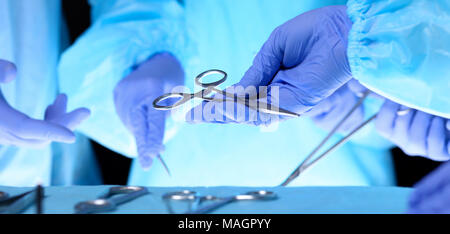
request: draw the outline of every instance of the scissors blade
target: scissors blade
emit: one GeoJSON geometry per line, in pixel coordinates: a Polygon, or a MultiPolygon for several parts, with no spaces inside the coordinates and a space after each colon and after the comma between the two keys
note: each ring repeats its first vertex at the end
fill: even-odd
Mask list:
{"type": "Polygon", "coordinates": [[[162,158],[160,154],[159,153],[157,157],[163,166],[168,175],[171,177],[171,174],[169,169],[167,165],[163,159],[162,158]]]}

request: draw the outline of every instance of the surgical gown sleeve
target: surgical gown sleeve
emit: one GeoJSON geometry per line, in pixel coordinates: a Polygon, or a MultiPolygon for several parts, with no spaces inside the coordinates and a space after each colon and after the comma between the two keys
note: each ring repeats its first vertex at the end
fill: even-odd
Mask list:
{"type": "Polygon", "coordinates": [[[348,57],[353,76],[370,89],[398,103],[432,114],[450,118],[450,98],[449,94],[450,86],[450,0],[398,0],[394,1],[370,0],[348,0],[348,13],[353,23],[349,36],[348,57]]]}
{"type": "Polygon", "coordinates": [[[136,66],[156,53],[165,51],[170,53],[179,59],[183,58],[185,38],[183,22],[183,9],[177,0],[91,0],[92,14],[92,26],[63,54],[58,68],[61,90],[69,96],[71,108],[77,106],[85,106],[91,109],[92,117],[80,127],[80,131],[101,144],[117,152],[131,157],[136,156],[136,148],[133,137],[125,128],[115,112],[113,100],[113,90],[117,83],[129,73],[136,66]]]}

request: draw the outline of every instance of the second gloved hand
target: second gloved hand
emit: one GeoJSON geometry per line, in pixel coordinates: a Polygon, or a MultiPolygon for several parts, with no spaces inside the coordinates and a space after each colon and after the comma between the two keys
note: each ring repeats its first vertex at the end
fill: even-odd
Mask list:
{"type": "Polygon", "coordinates": [[[377,130],[381,135],[390,140],[403,150],[407,154],[413,156],[423,156],[438,161],[450,160],[450,141],[450,120],[435,116],[416,110],[411,109],[402,115],[396,113],[400,110],[407,109],[399,104],[386,100],[377,117],[375,125],[377,130]]]}
{"type": "MultiPolygon", "coordinates": [[[[305,13],[276,28],[255,58],[253,64],[238,83],[233,86],[245,89],[253,87],[257,90],[262,86],[268,86],[268,103],[280,102],[277,105],[284,109],[301,114],[307,111],[329,96],[351,79],[351,73],[347,57],[347,37],[352,24],[347,15],[345,6],[330,6],[305,13]],[[279,96],[273,89],[279,89],[279,96]]],[[[196,107],[186,116],[187,121],[193,123],[204,122],[227,123],[270,124],[272,118],[263,117],[261,112],[255,114],[253,110],[242,112],[245,116],[235,114],[235,110],[222,110],[220,106],[210,108],[206,102],[196,107]],[[216,116],[221,113],[224,117],[211,119],[203,117],[209,114],[204,112],[205,108],[216,116]],[[203,112],[204,115],[195,114],[203,112]]]]}
{"type": "Polygon", "coordinates": [[[166,112],[155,110],[152,105],[154,99],[166,92],[172,87],[183,84],[184,74],[181,66],[176,59],[171,54],[163,53],[152,57],[145,62],[139,65],[137,69],[132,72],[117,84],[114,91],[114,100],[117,113],[121,120],[130,132],[134,135],[137,146],[139,162],[143,169],[149,169],[152,164],[154,158],[158,156],[163,149],[163,142],[166,112]]]}
{"type": "MultiPolygon", "coordinates": [[[[0,91],[0,145],[12,145],[22,147],[40,148],[49,144],[54,141],[56,142],[71,143],[75,142],[75,136],[72,131],[91,114],[87,108],[80,108],[68,113],[66,109],[67,103],[67,97],[64,95],[59,95],[53,104],[48,107],[46,111],[44,120],[40,120],[31,118],[25,114],[20,112],[9,105],[0,91]]],[[[16,75],[16,68],[14,64],[4,60],[0,60],[0,83],[6,83],[15,79],[16,75]]]]}
{"type": "MultiPolygon", "coordinates": [[[[348,83],[337,90],[337,91],[327,98],[323,100],[309,111],[305,113],[306,116],[310,116],[317,125],[323,129],[330,131],[338,124],[353,107],[358,102],[360,98],[367,89],[361,85],[356,80],[352,79],[348,83]]],[[[339,128],[338,132],[347,133],[355,128],[364,121],[364,106],[359,106],[339,128]]]]}

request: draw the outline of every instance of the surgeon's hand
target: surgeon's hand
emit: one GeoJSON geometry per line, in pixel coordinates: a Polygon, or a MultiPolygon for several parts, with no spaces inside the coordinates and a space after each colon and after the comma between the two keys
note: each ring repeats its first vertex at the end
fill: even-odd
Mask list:
{"type": "MultiPolygon", "coordinates": [[[[234,87],[240,86],[244,88],[264,86],[268,86],[268,102],[274,103],[273,99],[278,101],[281,108],[301,114],[307,111],[332,94],[352,78],[347,56],[347,37],[352,24],[346,13],[346,6],[331,6],[311,11],[301,15],[276,28],[256,56],[252,65],[241,80],[234,87]],[[275,87],[279,88],[279,94],[278,98],[271,90],[275,87]]],[[[224,115],[223,120],[217,119],[210,121],[195,113],[200,113],[199,108],[203,109],[208,104],[204,102],[202,105],[196,107],[186,117],[187,121],[192,123],[203,122],[233,122],[255,124],[268,124],[272,119],[264,117],[265,121],[260,121],[260,117],[252,118],[262,113],[255,114],[250,109],[246,119],[215,107],[210,111],[224,115]]]]}
{"type": "Polygon", "coordinates": [[[397,110],[405,110],[407,108],[388,100],[385,101],[377,117],[375,124],[376,128],[381,135],[390,140],[402,149],[407,154],[413,156],[423,156],[438,161],[450,160],[450,141],[450,120],[435,116],[416,110],[411,109],[402,115],[397,114],[397,110]]]}
{"type": "MultiPolygon", "coordinates": [[[[71,143],[75,142],[75,136],[72,131],[91,114],[87,108],[80,108],[68,113],[66,112],[67,98],[65,95],[59,95],[56,99],[54,103],[47,108],[44,120],[33,119],[25,114],[18,111],[11,107],[4,98],[0,91],[0,145],[11,145],[23,147],[40,148],[54,141],[56,142],[71,143]]],[[[0,60],[0,83],[6,83],[12,81],[16,76],[16,68],[14,64],[4,60],[0,60]]]]}
{"type": "Polygon", "coordinates": [[[181,66],[176,59],[171,55],[166,53],[162,53],[154,56],[140,65],[131,73],[117,84],[114,91],[114,100],[117,114],[128,130],[134,135],[137,146],[139,162],[143,169],[149,169],[152,164],[153,160],[163,149],[163,142],[166,112],[155,110],[152,105],[154,99],[171,89],[172,87],[183,84],[184,74],[181,66]]]}
{"type": "Polygon", "coordinates": [[[414,186],[414,190],[410,196],[408,209],[408,213],[429,214],[450,214],[450,162],[447,162],[431,173],[414,186]]]}
{"type": "MultiPolygon", "coordinates": [[[[330,131],[340,122],[359,100],[366,90],[366,88],[359,84],[357,80],[352,79],[348,83],[337,90],[337,91],[327,98],[323,100],[309,111],[305,113],[306,116],[310,116],[315,123],[317,125],[323,129],[330,131]]],[[[338,132],[346,133],[354,129],[364,121],[364,106],[359,106],[339,128],[338,132]]]]}

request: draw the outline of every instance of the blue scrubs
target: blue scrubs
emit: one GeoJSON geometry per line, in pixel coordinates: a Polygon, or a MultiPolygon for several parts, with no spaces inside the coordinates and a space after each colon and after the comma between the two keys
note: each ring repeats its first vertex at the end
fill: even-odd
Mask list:
{"type": "MultiPolygon", "coordinates": [[[[0,58],[14,62],[17,66],[18,72],[17,78],[9,84],[2,84],[1,89],[7,101],[16,109],[34,118],[43,118],[46,107],[52,103],[59,91],[57,77],[57,66],[60,52],[65,44],[63,38],[60,0],[2,0],[0,4],[0,58]]],[[[0,185],[19,186],[33,186],[38,182],[47,185],[99,184],[101,182],[99,172],[89,142],[85,137],[78,135],[76,144],[71,145],[54,143],[49,146],[39,150],[22,148],[12,146],[0,145],[0,185]]]]}
{"type": "MultiPolygon", "coordinates": [[[[251,64],[254,56],[275,27],[296,16],[311,9],[333,4],[345,4],[345,1],[249,0],[245,1],[237,0],[135,1],[113,0],[108,1],[92,0],[94,22],[90,29],[63,55],[59,68],[62,89],[68,94],[73,106],[87,106],[93,111],[92,116],[80,129],[84,133],[112,149],[129,157],[136,157],[134,138],[122,125],[115,112],[112,93],[117,82],[128,74],[133,66],[144,61],[154,53],[161,51],[171,52],[182,62],[186,71],[186,85],[193,90],[193,77],[207,69],[218,68],[228,72],[229,78],[223,87],[237,82],[251,64]],[[74,82],[75,78],[82,78],[83,82],[74,82]]],[[[299,118],[278,124],[277,130],[241,125],[216,125],[212,124],[190,125],[176,119],[169,119],[165,139],[166,150],[162,155],[171,169],[172,177],[168,176],[157,160],[149,171],[143,171],[137,162],[133,163],[129,183],[135,185],[158,186],[213,186],[222,185],[245,186],[277,186],[301,161],[326,134],[307,118],[299,118]]],[[[391,145],[375,134],[372,126],[363,131],[351,142],[342,147],[291,184],[294,185],[394,185],[394,176],[391,159],[388,149],[391,145]]],[[[366,103],[367,116],[379,106],[374,99],[366,103]]]]}

